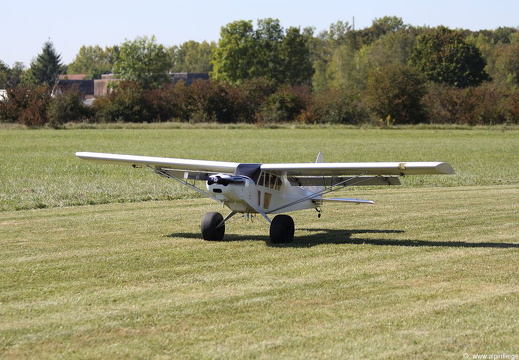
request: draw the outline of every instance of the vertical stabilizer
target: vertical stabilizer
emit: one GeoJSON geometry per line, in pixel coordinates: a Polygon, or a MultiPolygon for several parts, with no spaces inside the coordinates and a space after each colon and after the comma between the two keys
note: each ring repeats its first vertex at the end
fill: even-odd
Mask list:
{"type": "MultiPolygon", "coordinates": [[[[304,188],[308,189],[308,190],[313,193],[317,193],[323,190],[324,190],[324,185],[322,186],[308,186],[304,188]]],[[[316,158],[315,164],[316,163],[323,163],[323,156],[322,152],[319,152],[316,158]]],[[[316,197],[319,198],[321,198],[321,196],[316,197]]]]}
{"type": "Polygon", "coordinates": [[[323,163],[323,157],[322,152],[319,152],[316,159],[315,163],[323,163]]]}

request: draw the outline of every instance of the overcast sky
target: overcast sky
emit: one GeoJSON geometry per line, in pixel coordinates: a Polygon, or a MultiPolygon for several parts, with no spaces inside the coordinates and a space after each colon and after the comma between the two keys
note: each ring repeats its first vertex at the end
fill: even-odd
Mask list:
{"type": "Polygon", "coordinates": [[[43,44],[50,38],[65,64],[72,62],[82,45],[98,45],[102,47],[120,44],[126,40],[133,40],[139,36],[156,36],[157,42],[166,46],[179,45],[186,41],[218,41],[221,27],[235,20],[253,20],[254,25],[258,19],[271,18],[279,19],[282,27],[287,28],[291,26],[314,27],[317,33],[328,28],[338,20],[347,21],[352,25],[354,17],[356,29],[369,27],[373,19],[385,16],[396,16],[402,18],[405,23],[417,26],[427,25],[433,27],[440,25],[473,30],[494,29],[501,27],[519,27],[519,0],[470,0],[466,1],[448,0],[322,0],[318,1],[302,0],[293,1],[273,0],[191,0],[176,1],[140,0],[91,0],[87,1],[53,0],[1,0],[0,5],[0,60],[10,66],[18,60],[27,66],[41,51],[43,44]]]}

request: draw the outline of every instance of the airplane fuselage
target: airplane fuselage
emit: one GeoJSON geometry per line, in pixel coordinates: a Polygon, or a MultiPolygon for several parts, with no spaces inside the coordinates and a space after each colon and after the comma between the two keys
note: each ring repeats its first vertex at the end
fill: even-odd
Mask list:
{"type": "Polygon", "coordinates": [[[251,178],[244,176],[234,176],[219,174],[214,176],[206,183],[206,187],[209,193],[233,211],[240,213],[263,213],[268,214],[280,212],[287,212],[305,209],[316,208],[316,203],[312,198],[312,192],[308,188],[297,186],[293,186],[286,177],[279,176],[262,171],[256,184],[251,178]],[[296,204],[286,207],[285,206],[293,202],[297,202],[296,204]],[[301,199],[308,197],[308,200],[300,201],[301,199]]]}

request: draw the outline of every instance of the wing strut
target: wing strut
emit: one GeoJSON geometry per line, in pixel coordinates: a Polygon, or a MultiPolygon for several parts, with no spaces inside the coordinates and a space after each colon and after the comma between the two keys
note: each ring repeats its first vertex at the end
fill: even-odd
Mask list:
{"type": "MultiPolygon", "coordinates": [[[[353,178],[349,178],[325,188],[319,191],[312,193],[309,195],[297,200],[274,209],[270,212],[276,212],[283,209],[290,207],[310,199],[314,199],[321,196],[339,190],[337,189],[349,186],[355,186],[360,184],[364,181],[368,181],[363,179],[360,177],[366,174],[361,174],[353,178]],[[359,178],[362,180],[355,183],[347,184],[349,182],[354,180],[359,178]]],[[[369,202],[367,201],[361,201],[364,202],[369,202]]],[[[349,199],[352,200],[354,199],[349,199]]]]}
{"type": "Polygon", "coordinates": [[[189,183],[188,181],[173,175],[165,171],[160,168],[155,168],[148,165],[146,166],[151,169],[156,173],[161,176],[174,180],[194,190],[199,193],[220,203],[222,204],[224,203],[213,196],[213,195],[208,192],[201,189],[193,184],[189,183]]]}
{"type": "Polygon", "coordinates": [[[238,212],[235,211],[233,211],[229,213],[216,227],[216,228],[220,227],[228,220],[232,217],[238,212]]]}

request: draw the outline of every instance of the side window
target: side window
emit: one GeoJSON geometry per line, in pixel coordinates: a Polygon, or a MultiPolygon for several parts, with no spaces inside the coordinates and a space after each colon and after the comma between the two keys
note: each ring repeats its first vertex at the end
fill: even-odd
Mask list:
{"type": "Polygon", "coordinates": [[[281,187],[281,178],[279,176],[275,176],[274,186],[273,188],[274,190],[278,190],[279,191],[281,187]]]}
{"type": "Polygon", "coordinates": [[[276,175],[268,173],[262,172],[258,181],[258,185],[266,187],[275,190],[279,191],[281,187],[282,182],[280,177],[276,175]]]}
{"type": "Polygon", "coordinates": [[[264,202],[263,206],[266,210],[267,209],[270,207],[270,203],[272,198],[272,194],[271,193],[265,192],[264,195],[264,202]]]}
{"type": "Polygon", "coordinates": [[[258,182],[257,186],[258,185],[261,186],[265,186],[265,179],[266,173],[264,172],[263,171],[260,175],[258,182]]]}

